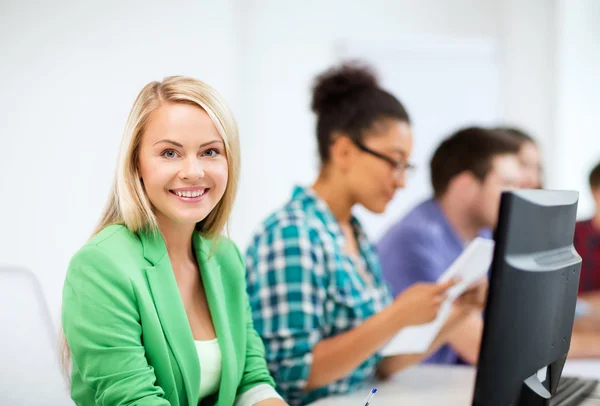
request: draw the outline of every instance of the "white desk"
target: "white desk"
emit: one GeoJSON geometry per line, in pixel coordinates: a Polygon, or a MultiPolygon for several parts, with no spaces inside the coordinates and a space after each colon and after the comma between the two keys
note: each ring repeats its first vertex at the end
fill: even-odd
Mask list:
{"type": "MultiPolygon", "coordinates": [[[[475,371],[472,367],[416,366],[396,374],[391,380],[381,383],[376,383],[377,392],[372,401],[372,406],[397,406],[428,405],[465,406],[470,404],[475,376],[475,371]]],[[[365,386],[365,390],[341,397],[330,397],[311,404],[311,406],[337,406],[341,405],[356,406],[364,406],[363,402],[368,394],[370,388],[365,386]]]]}
{"type": "MultiPolygon", "coordinates": [[[[372,406],[398,406],[427,405],[466,406],[471,405],[475,378],[475,368],[466,366],[439,366],[419,365],[396,374],[390,381],[373,384],[378,390],[372,401],[372,406]]],[[[600,378],[600,360],[583,360],[579,361],[570,361],[565,368],[564,375],[600,378]]],[[[326,398],[311,404],[311,406],[337,406],[342,405],[361,406],[371,387],[366,386],[364,390],[344,396],[326,398]]],[[[594,406],[600,404],[599,400],[587,400],[580,406],[594,406]]],[[[600,397],[600,388],[596,392],[600,397]]]]}
{"type": "Polygon", "coordinates": [[[600,380],[600,359],[583,359],[581,360],[570,360],[567,362],[563,371],[563,375],[568,376],[578,376],[590,378],[594,378],[600,380]]]}

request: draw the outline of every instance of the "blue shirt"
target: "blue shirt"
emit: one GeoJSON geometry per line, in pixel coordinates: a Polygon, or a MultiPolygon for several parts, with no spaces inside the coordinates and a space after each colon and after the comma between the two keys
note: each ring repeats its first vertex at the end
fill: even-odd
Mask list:
{"type": "MultiPolygon", "coordinates": [[[[391,286],[395,297],[410,286],[418,282],[435,282],[462,252],[465,246],[446,218],[437,200],[431,199],[422,203],[413,209],[402,219],[388,230],[377,246],[384,277],[391,286]]],[[[423,362],[443,364],[454,364],[462,362],[456,352],[449,345],[445,345],[423,362]]],[[[489,232],[483,231],[482,236],[489,237],[489,232]]]]}
{"type": "Polygon", "coordinates": [[[318,342],[345,332],[359,325],[391,303],[391,293],[382,276],[377,254],[357,219],[351,221],[357,241],[360,255],[354,256],[344,252],[345,238],[337,221],[327,204],[310,189],[297,187],[288,203],[265,220],[255,232],[246,255],[248,293],[253,316],[254,326],[265,344],[265,355],[269,369],[276,382],[279,393],[293,406],[307,404],[325,396],[343,394],[357,389],[374,376],[375,368],[381,357],[375,354],[345,377],[324,387],[308,392],[304,390],[313,360],[312,350],[318,342]]]}

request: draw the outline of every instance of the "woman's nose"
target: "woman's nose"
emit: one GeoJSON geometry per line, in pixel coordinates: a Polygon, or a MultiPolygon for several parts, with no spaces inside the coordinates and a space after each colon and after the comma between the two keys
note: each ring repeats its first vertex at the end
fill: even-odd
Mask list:
{"type": "Polygon", "coordinates": [[[180,177],[183,179],[193,180],[194,179],[200,179],[204,178],[205,174],[204,166],[200,159],[193,157],[184,161],[184,164],[180,172],[180,177]]]}

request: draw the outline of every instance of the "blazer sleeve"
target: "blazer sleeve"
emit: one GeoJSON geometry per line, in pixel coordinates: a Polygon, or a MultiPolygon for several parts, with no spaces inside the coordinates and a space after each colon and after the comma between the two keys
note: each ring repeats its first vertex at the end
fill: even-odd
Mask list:
{"type": "MultiPolygon", "coordinates": [[[[246,319],[247,341],[245,364],[243,375],[236,394],[236,397],[241,395],[250,389],[262,384],[267,384],[274,388],[275,384],[268,370],[265,358],[265,351],[263,343],[261,339],[254,328],[252,318],[252,311],[249,302],[248,296],[245,287],[246,286],[244,272],[239,274],[244,278],[243,284],[244,288],[244,298],[246,310],[246,319]]],[[[237,247],[234,245],[236,254],[239,260],[240,268],[245,269],[244,261],[237,247]]],[[[274,390],[273,397],[279,397],[274,390]]]]}
{"type": "Polygon", "coordinates": [[[84,384],[95,391],[95,405],[112,405],[169,406],[170,404],[164,397],[163,389],[155,384],[156,378],[152,367],[148,365],[141,339],[141,330],[140,318],[132,285],[128,277],[123,274],[112,258],[95,246],[88,246],[79,251],[70,263],[63,291],[62,323],[66,339],[71,351],[73,370],[79,374],[84,384]]]}

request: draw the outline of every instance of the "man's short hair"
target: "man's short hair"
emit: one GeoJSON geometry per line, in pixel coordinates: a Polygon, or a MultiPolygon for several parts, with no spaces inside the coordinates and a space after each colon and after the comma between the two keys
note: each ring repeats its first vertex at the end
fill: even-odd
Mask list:
{"type": "Polygon", "coordinates": [[[589,184],[591,189],[595,189],[600,188],[600,163],[598,163],[592,170],[590,173],[589,178],[589,184]]]}
{"type": "Polygon", "coordinates": [[[527,143],[531,143],[537,145],[537,143],[533,137],[524,131],[518,128],[514,127],[497,127],[492,129],[495,131],[502,131],[507,133],[511,135],[518,141],[520,146],[527,143]]]}
{"type": "Polygon", "coordinates": [[[446,139],[439,145],[432,158],[430,164],[431,180],[435,196],[439,198],[445,194],[452,179],[465,171],[471,172],[476,178],[483,182],[492,168],[493,160],[497,155],[518,154],[520,144],[516,139],[505,132],[476,127],[467,127],[456,132],[446,139]]]}

